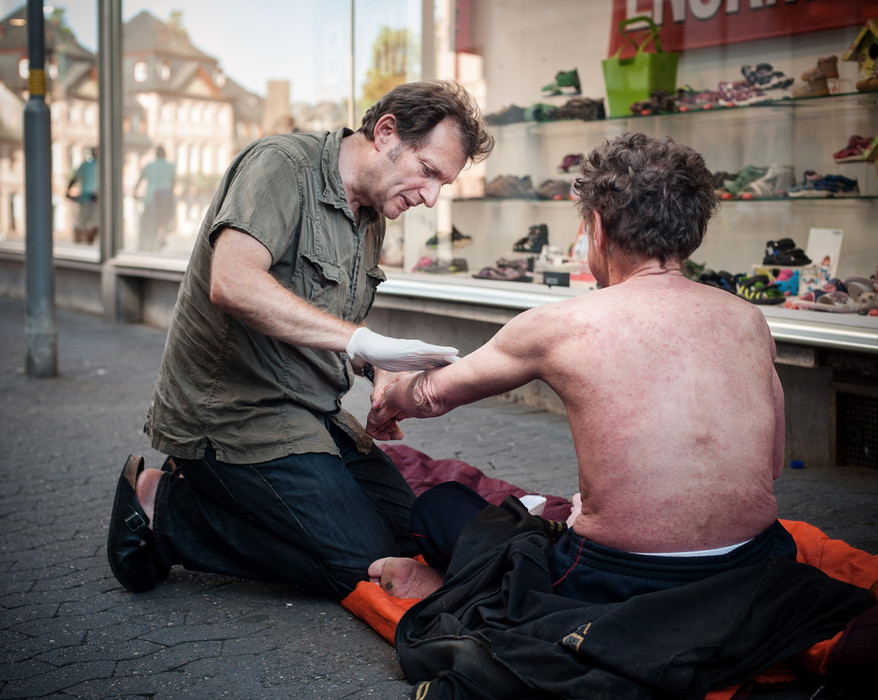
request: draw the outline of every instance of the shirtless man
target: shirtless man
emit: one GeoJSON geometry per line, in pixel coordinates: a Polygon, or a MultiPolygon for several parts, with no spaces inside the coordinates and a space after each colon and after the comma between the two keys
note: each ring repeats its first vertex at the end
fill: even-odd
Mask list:
{"type": "MultiPolygon", "coordinates": [[[[632,133],[605,143],[585,158],[577,184],[578,206],[588,237],[588,265],[602,288],[598,291],[526,311],[505,325],[487,344],[451,366],[398,376],[376,386],[366,431],[378,439],[401,439],[398,420],[439,416],[460,405],[505,392],[539,378],[564,401],[577,454],[580,505],[568,522],[572,526],[555,545],[550,562],[557,592],[588,600],[600,562],[619,558],[625,568],[633,561],[638,574],[614,575],[598,584],[614,599],[684,582],[696,564],[701,571],[717,571],[767,555],[796,556],[793,540],[778,523],[773,483],[782,470],[785,428],[783,392],[774,367],[775,346],[763,315],[755,306],[727,292],[689,280],[681,272],[682,263],[700,245],[716,205],[710,173],[699,154],[671,141],[632,133]],[[667,580],[650,587],[645,578],[661,579],[668,570],[667,580]]],[[[370,577],[398,597],[422,597],[437,587],[442,576],[408,559],[378,559],[369,569],[370,577]]]]}

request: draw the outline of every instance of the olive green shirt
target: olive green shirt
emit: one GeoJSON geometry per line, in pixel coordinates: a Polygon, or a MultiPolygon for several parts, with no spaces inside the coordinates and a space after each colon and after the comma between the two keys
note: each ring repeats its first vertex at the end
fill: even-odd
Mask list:
{"type": "Polygon", "coordinates": [[[339,453],[323,422],[326,417],[354,438],[360,450],[366,452],[372,444],[359,421],[340,407],[340,400],[353,383],[353,373],[346,354],[293,346],[255,331],[209,302],[210,270],[215,235],[227,227],[249,234],[262,243],[271,254],[270,272],[285,288],[319,308],[354,323],[360,323],[370,310],[377,286],[385,277],[378,266],[386,222],[372,209],[361,210],[359,224],[348,207],[338,165],[341,141],[352,132],[344,128],[333,133],[285,134],[263,138],[246,147],[229,166],[205,216],[180,288],[145,428],[155,449],[178,458],[202,458],[208,440],[220,461],[232,463],[258,463],[305,452],[339,453]]]}

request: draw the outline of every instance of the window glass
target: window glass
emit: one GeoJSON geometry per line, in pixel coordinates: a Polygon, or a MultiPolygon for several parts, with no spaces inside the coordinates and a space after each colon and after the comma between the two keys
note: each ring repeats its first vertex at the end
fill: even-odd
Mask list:
{"type": "MultiPolygon", "coordinates": [[[[394,85],[421,78],[421,0],[302,0],[292,3],[256,0],[252,3],[163,0],[124,0],[122,4],[122,114],[118,116],[123,131],[121,221],[116,247],[126,253],[187,257],[206,209],[229,162],[249,142],[264,135],[291,131],[334,130],[344,125],[358,126],[364,111],[394,85]]],[[[71,0],[46,8],[47,68],[52,125],[53,200],[56,244],[98,256],[98,106],[97,2],[71,0]]],[[[16,136],[0,140],[0,240],[24,239],[23,100],[27,100],[26,4],[0,1],[1,22],[0,49],[13,56],[0,76],[0,128],[16,136]]],[[[405,222],[392,222],[401,231],[405,222]]]]}
{"type": "MultiPolygon", "coordinates": [[[[98,110],[97,56],[95,52],[97,4],[92,0],[44,7],[46,102],[51,112],[52,222],[55,248],[75,250],[78,255],[97,259],[98,218],[97,200],[98,110]]],[[[28,49],[27,4],[19,0],[15,2],[0,2],[0,54],[5,58],[0,64],[0,218],[0,241],[23,241],[25,237],[24,140],[23,106],[30,97],[28,86],[29,70],[28,49]]]]}
{"type": "Polygon", "coordinates": [[[123,145],[126,155],[123,176],[124,217],[121,250],[130,253],[188,257],[205,212],[231,159],[247,144],[264,135],[299,129],[335,129],[347,122],[349,84],[350,22],[349,0],[284,3],[261,0],[249,3],[197,0],[184,3],[161,0],[123,0],[123,84],[126,116],[137,116],[144,129],[123,131],[123,145]]]}
{"type": "MultiPolygon", "coordinates": [[[[423,79],[422,62],[422,2],[418,0],[355,0],[354,38],[355,106],[353,121],[356,126],[360,125],[364,112],[396,85],[423,79]]],[[[381,263],[384,267],[399,268],[405,265],[405,239],[418,239],[423,229],[435,231],[436,212],[441,206],[431,210],[420,207],[405,213],[397,220],[388,220],[381,263]]]]}

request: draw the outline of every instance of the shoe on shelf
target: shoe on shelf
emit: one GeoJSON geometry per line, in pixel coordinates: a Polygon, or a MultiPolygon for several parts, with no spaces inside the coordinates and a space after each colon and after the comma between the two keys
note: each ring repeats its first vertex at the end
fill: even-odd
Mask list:
{"type": "Polygon", "coordinates": [[[814,185],[818,190],[822,189],[828,192],[828,196],[858,196],[860,192],[858,184],[858,180],[849,178],[839,174],[826,175],[814,185]]]}
{"type": "Polygon", "coordinates": [[[524,109],[518,105],[512,104],[503,108],[498,112],[489,114],[485,116],[485,122],[489,125],[500,125],[520,122],[524,121],[524,109]]]}
{"type": "Polygon", "coordinates": [[[434,274],[451,274],[468,271],[468,264],[465,258],[454,258],[450,261],[444,260],[432,260],[427,264],[416,267],[416,271],[434,274]]]}
{"type": "Polygon", "coordinates": [[[571,186],[571,182],[564,180],[549,179],[541,183],[537,190],[538,198],[546,200],[566,200],[570,198],[571,186]]]}
{"type": "Polygon", "coordinates": [[[819,58],[815,67],[810,69],[802,74],[801,79],[807,83],[815,79],[834,79],[839,77],[838,68],[838,56],[833,55],[819,58]]]}
{"type": "Polygon", "coordinates": [[[822,189],[818,190],[816,186],[818,182],[823,181],[823,175],[811,170],[809,170],[804,173],[802,182],[790,188],[787,193],[789,197],[826,197],[830,195],[827,191],[822,189]]]}
{"type": "Polygon", "coordinates": [[[873,139],[866,138],[856,135],[852,135],[849,140],[847,147],[836,152],[833,156],[836,163],[858,162],[864,160],[866,151],[873,145],[873,139]]]}
{"type": "MultiPolygon", "coordinates": [[[[472,243],[472,237],[461,233],[456,227],[452,226],[451,237],[452,248],[460,248],[468,246],[472,243]]],[[[438,247],[439,241],[439,234],[437,233],[428,239],[426,243],[426,247],[434,248],[438,247]]],[[[447,236],[447,234],[443,234],[443,236],[447,236]]]]}
{"type": "Polygon", "coordinates": [[[166,576],[168,567],[162,562],[155,548],[153,533],[149,526],[149,520],[136,496],[136,480],[144,469],[144,457],[130,455],[126,461],[117,484],[107,538],[107,554],[110,567],[117,580],[128,590],[136,593],[152,590],[157,580],[166,576]]]}
{"type": "Polygon", "coordinates": [[[489,198],[518,198],[531,199],[536,198],[536,193],[529,175],[519,177],[512,175],[499,175],[485,185],[485,196],[489,198]]]}
{"type": "Polygon", "coordinates": [[[513,249],[516,252],[539,254],[542,250],[544,246],[548,245],[548,228],[546,224],[535,224],[529,228],[528,234],[516,242],[513,249]]]}
{"type": "Polygon", "coordinates": [[[753,199],[785,196],[789,188],[794,185],[793,167],[789,165],[778,165],[772,164],[763,176],[749,183],[741,190],[740,195],[741,199],[753,199]]]}
{"type": "Polygon", "coordinates": [[[541,91],[547,96],[553,96],[565,94],[572,95],[576,95],[581,94],[581,85],[577,68],[567,71],[560,71],[556,74],[554,82],[544,86],[541,91]]]}
{"type": "Polygon", "coordinates": [[[764,90],[775,89],[785,89],[791,86],[795,80],[792,77],[786,76],[783,72],[774,70],[771,64],[765,63],[760,63],[753,65],[743,65],[741,70],[744,77],[751,85],[757,86],[764,90]]]}
{"type": "Polygon", "coordinates": [[[723,106],[730,106],[749,105],[773,99],[768,95],[759,87],[751,85],[747,80],[719,82],[718,86],[718,91],[720,96],[719,103],[723,106]]]}
{"type": "Polygon", "coordinates": [[[763,265],[783,267],[797,267],[811,264],[811,259],[801,249],[797,247],[793,239],[789,238],[783,238],[776,240],[771,240],[766,243],[766,248],[765,255],[763,259],[763,265]]]}
{"type": "Polygon", "coordinates": [[[871,142],[864,150],[862,160],[872,162],[876,161],[878,158],[878,136],[876,136],[871,142]]]}
{"type": "Polygon", "coordinates": [[[767,167],[751,165],[746,165],[738,174],[732,182],[726,181],[725,186],[726,192],[721,195],[721,198],[726,200],[735,198],[750,183],[764,176],[769,171],[767,167]]]}
{"type": "Polygon", "coordinates": [[[807,81],[802,85],[793,87],[791,94],[793,98],[800,98],[825,96],[830,94],[827,78],[824,76],[820,76],[807,81]]]}
{"type": "Polygon", "coordinates": [[[574,154],[569,154],[564,157],[561,163],[558,167],[558,171],[567,173],[573,167],[577,167],[581,164],[583,157],[583,153],[578,153],[574,154]]]}

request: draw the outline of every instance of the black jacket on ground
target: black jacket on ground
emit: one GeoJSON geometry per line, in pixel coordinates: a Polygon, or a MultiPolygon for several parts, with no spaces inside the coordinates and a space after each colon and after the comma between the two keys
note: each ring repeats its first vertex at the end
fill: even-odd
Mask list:
{"type": "Polygon", "coordinates": [[[443,588],[408,610],[397,627],[395,643],[402,670],[415,687],[412,697],[429,700],[540,698],[643,699],[650,698],[703,698],[708,691],[736,684],[844,629],[846,623],[870,606],[868,591],[830,577],[814,567],[779,558],[733,570],[668,590],[637,596],[620,603],[597,605],[553,594],[548,568],[549,540],[539,519],[529,515],[514,498],[499,507],[489,506],[460,535],[443,588]]]}

